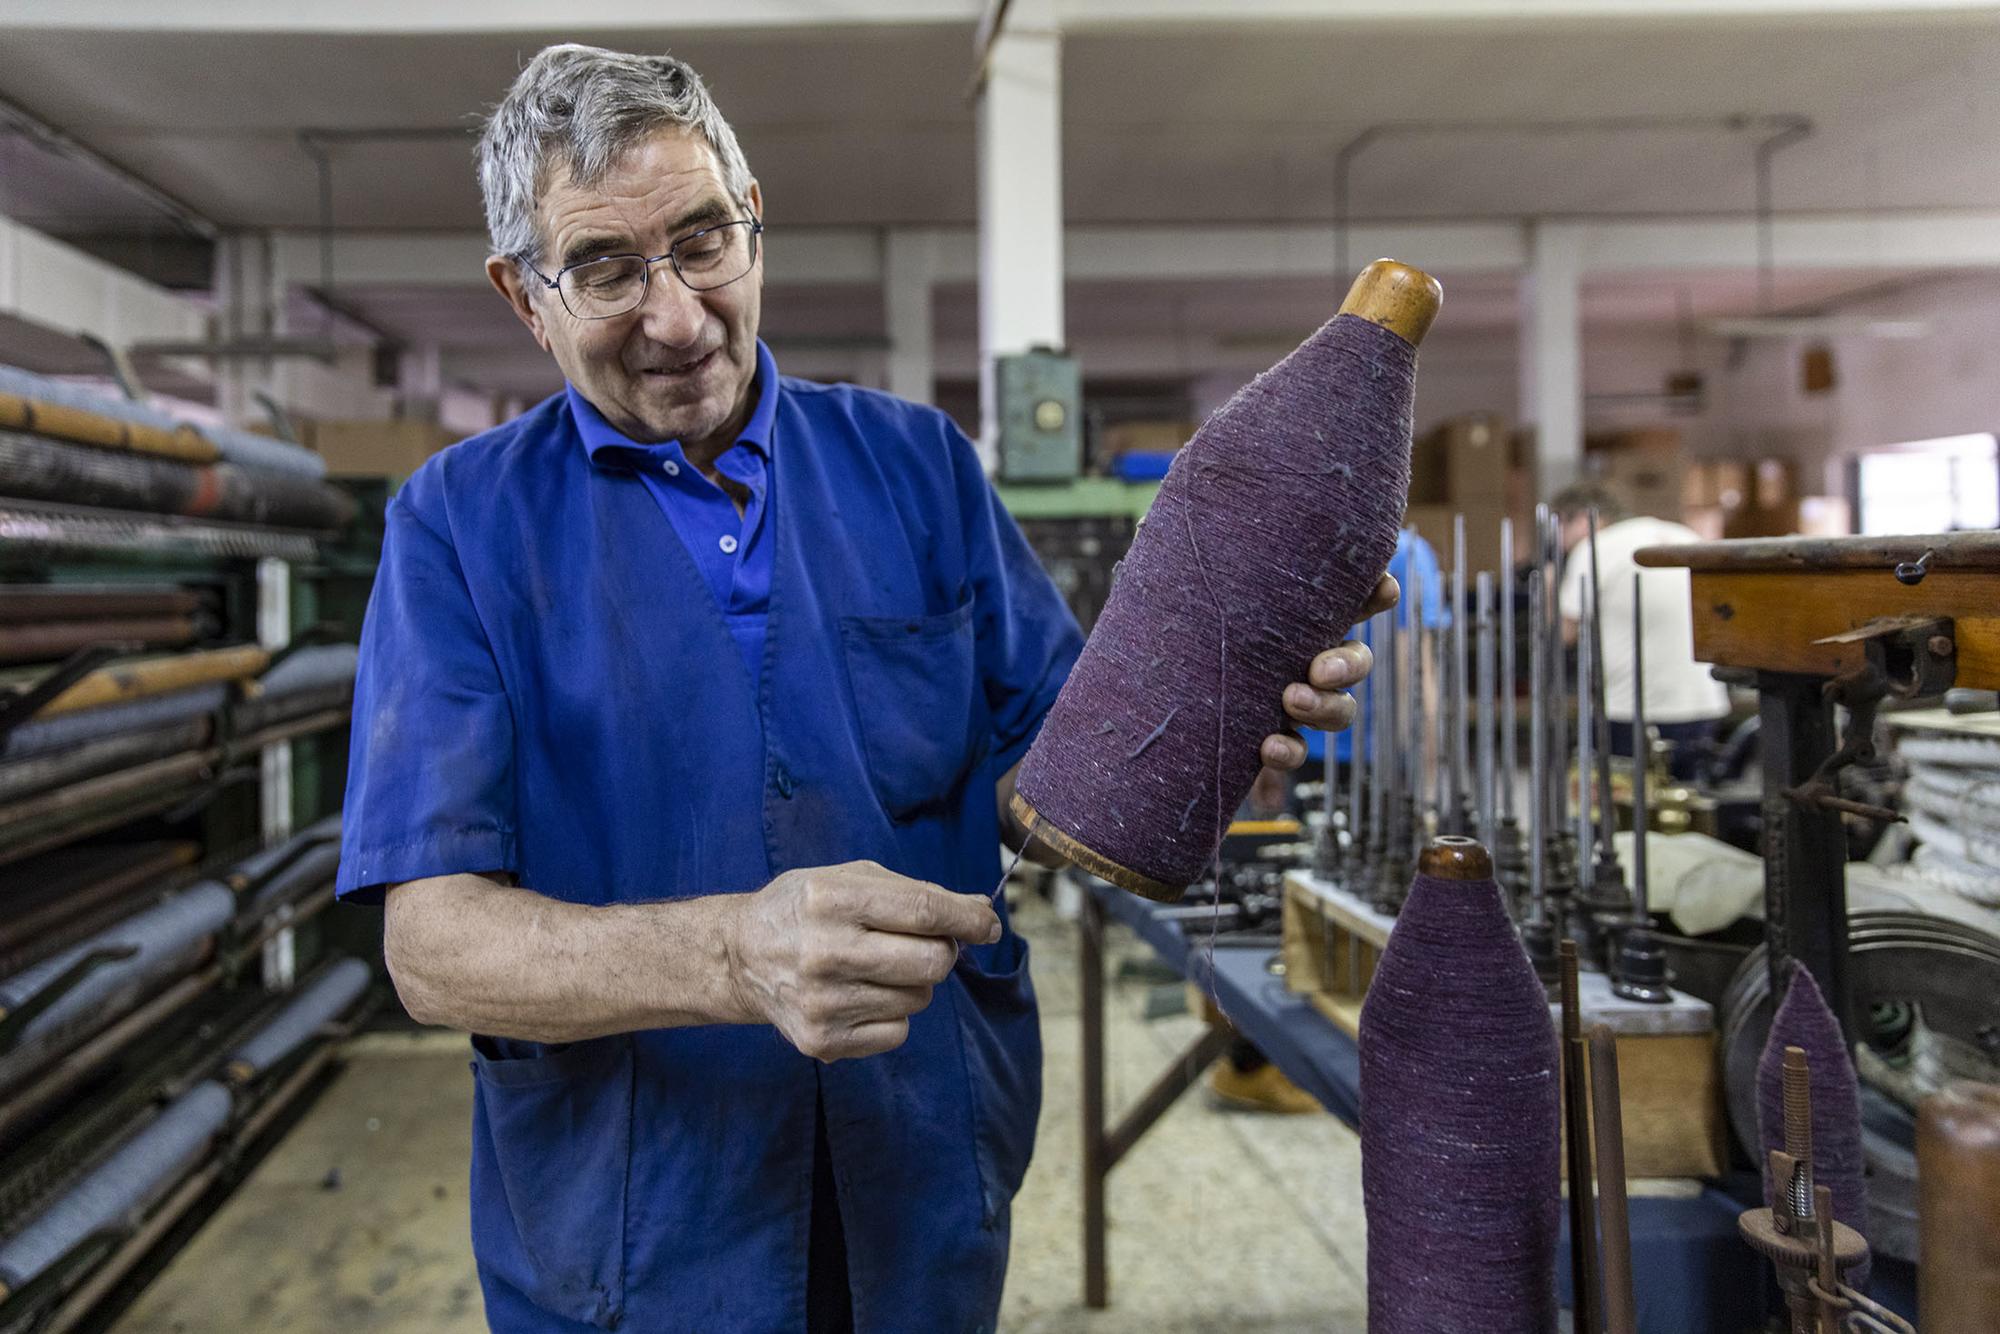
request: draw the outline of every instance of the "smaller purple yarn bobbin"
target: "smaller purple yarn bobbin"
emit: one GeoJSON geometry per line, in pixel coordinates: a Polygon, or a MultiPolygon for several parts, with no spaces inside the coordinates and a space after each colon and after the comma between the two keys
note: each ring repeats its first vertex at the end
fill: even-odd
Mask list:
{"type": "Polygon", "coordinates": [[[1557,1327],[1556,1267],[1560,1224],[1558,1045],[1546,995],[1508,917],[1485,850],[1470,839],[1439,838],[1427,850],[1367,992],[1359,1027],[1363,1196],[1366,1220],[1370,1334],[1542,1334],[1557,1327]]]}
{"type": "Polygon", "coordinates": [[[1438,307],[1436,280],[1393,261],[1377,261],[1359,278],[1339,314],[1215,413],[1179,453],[1117,574],[1107,604],[1019,773],[1014,813],[1052,848],[1085,869],[1148,898],[1173,901],[1208,869],[1230,818],[1257,776],[1261,738],[1288,725],[1280,693],[1353,626],[1394,552],[1408,494],[1416,348],[1438,307]]]}
{"type": "MultiPolygon", "coordinates": [[[[1814,1183],[1831,1188],[1835,1219],[1866,1236],[1869,1230],[1866,1172],[1857,1074],[1842,1030],[1810,970],[1794,960],[1783,1001],[1778,1005],[1758,1067],[1759,1132],[1763,1147],[1764,1198],[1767,1206],[1775,1206],[1769,1163],[1770,1151],[1785,1149],[1783,1073],[1785,1047],[1796,1046],[1806,1052],[1811,1102],[1811,1167],[1814,1183]]],[[[1844,1281],[1859,1290],[1866,1287],[1870,1267],[1864,1263],[1843,1275],[1844,1281]]]]}

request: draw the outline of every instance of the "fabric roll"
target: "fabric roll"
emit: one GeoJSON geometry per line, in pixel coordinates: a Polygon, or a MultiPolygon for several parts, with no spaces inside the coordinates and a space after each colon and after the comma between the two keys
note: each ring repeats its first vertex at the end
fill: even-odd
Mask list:
{"type": "Polygon", "coordinates": [[[215,713],[228,701],[227,687],[220,685],[205,685],[186,690],[28,721],[0,740],[0,761],[13,762],[75,747],[101,738],[175,724],[215,713]]]}
{"type": "Polygon", "coordinates": [[[204,1156],[215,1136],[226,1126],[232,1109],[232,1098],[221,1084],[208,1080],[185,1093],[4,1244],[0,1244],[0,1283],[16,1291],[43,1273],[95,1233],[129,1224],[133,1215],[176,1183],[204,1156]]]}
{"type": "Polygon", "coordinates": [[[240,1081],[259,1076],[283,1061],[324,1026],[346,1011],[367,988],[372,977],[369,967],[359,959],[346,958],[325,969],[294,997],[277,1015],[229,1055],[228,1067],[232,1075],[240,1081]]]}

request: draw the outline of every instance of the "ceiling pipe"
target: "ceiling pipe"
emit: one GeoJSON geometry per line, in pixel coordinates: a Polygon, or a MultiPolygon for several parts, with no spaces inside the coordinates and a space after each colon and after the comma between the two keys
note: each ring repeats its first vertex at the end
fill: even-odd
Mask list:
{"type": "Polygon", "coordinates": [[[8,124],[52,153],[83,164],[109,177],[139,196],[191,235],[213,244],[223,233],[220,226],[169,192],[79,141],[69,134],[9,99],[0,96],[0,121],[8,124]]]}
{"type": "Polygon", "coordinates": [[[1353,272],[1349,253],[1351,174],[1355,162],[1365,150],[1387,137],[1458,134],[1479,132],[1528,136],[1654,132],[1665,130],[1717,130],[1733,132],[1762,128],[1773,132],[1759,144],[1760,220],[1768,215],[1768,155],[1812,133],[1812,120],[1798,113],[1769,115],[1679,116],[1668,115],[1537,120],[1423,120],[1382,122],[1364,127],[1341,146],[1334,158],[1335,271],[1338,276],[1353,272]]]}

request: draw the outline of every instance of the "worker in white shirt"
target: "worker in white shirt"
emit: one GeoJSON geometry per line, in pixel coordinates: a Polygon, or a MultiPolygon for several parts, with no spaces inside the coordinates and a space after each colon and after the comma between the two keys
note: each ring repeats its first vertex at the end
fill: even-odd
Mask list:
{"type": "Polygon", "coordinates": [[[1642,574],[1645,711],[1647,725],[1670,747],[1673,776],[1690,779],[1703,749],[1730,708],[1727,690],[1693,652],[1690,577],[1686,569],[1641,569],[1633,557],[1640,548],[1696,542],[1700,536],[1684,525],[1651,517],[1630,515],[1612,491],[1593,483],[1579,483],[1559,492],[1552,503],[1563,522],[1568,555],[1560,587],[1560,608],[1573,638],[1584,610],[1584,584],[1589,575],[1589,515],[1594,508],[1598,516],[1597,563],[1605,694],[1613,754],[1633,754],[1634,606],[1633,574],[1642,574]]]}

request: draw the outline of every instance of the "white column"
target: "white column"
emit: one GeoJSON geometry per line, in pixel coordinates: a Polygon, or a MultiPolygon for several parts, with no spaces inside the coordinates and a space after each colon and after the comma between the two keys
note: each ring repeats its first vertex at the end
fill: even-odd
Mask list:
{"type": "Polygon", "coordinates": [[[884,233],[883,283],[888,342],[885,383],[890,394],[928,405],[934,402],[934,375],[932,301],[936,262],[936,238],[927,229],[891,228],[884,233]]]}
{"type": "Polygon", "coordinates": [[[1042,345],[1061,346],[1064,342],[1061,158],[1060,39],[1049,0],[1018,0],[992,47],[989,72],[978,107],[979,316],[982,425],[979,446],[989,473],[997,467],[997,408],[994,391],[994,358],[1042,345]]]}
{"type": "MultiPolygon", "coordinates": [[[[215,248],[215,292],[223,341],[274,335],[279,332],[283,288],[274,270],[274,257],[268,233],[231,233],[221,238],[215,248]]],[[[217,406],[227,423],[237,427],[263,423],[268,417],[253,395],[257,392],[274,393],[277,379],[271,358],[231,356],[218,359],[217,406]]]]}
{"type": "Polygon", "coordinates": [[[1582,237],[1573,226],[1545,221],[1529,223],[1528,264],[1520,289],[1520,384],[1519,409],[1522,423],[1531,428],[1536,449],[1538,495],[1544,499],[1581,475],[1583,447],[1583,392],[1580,295],[1582,237]]]}

